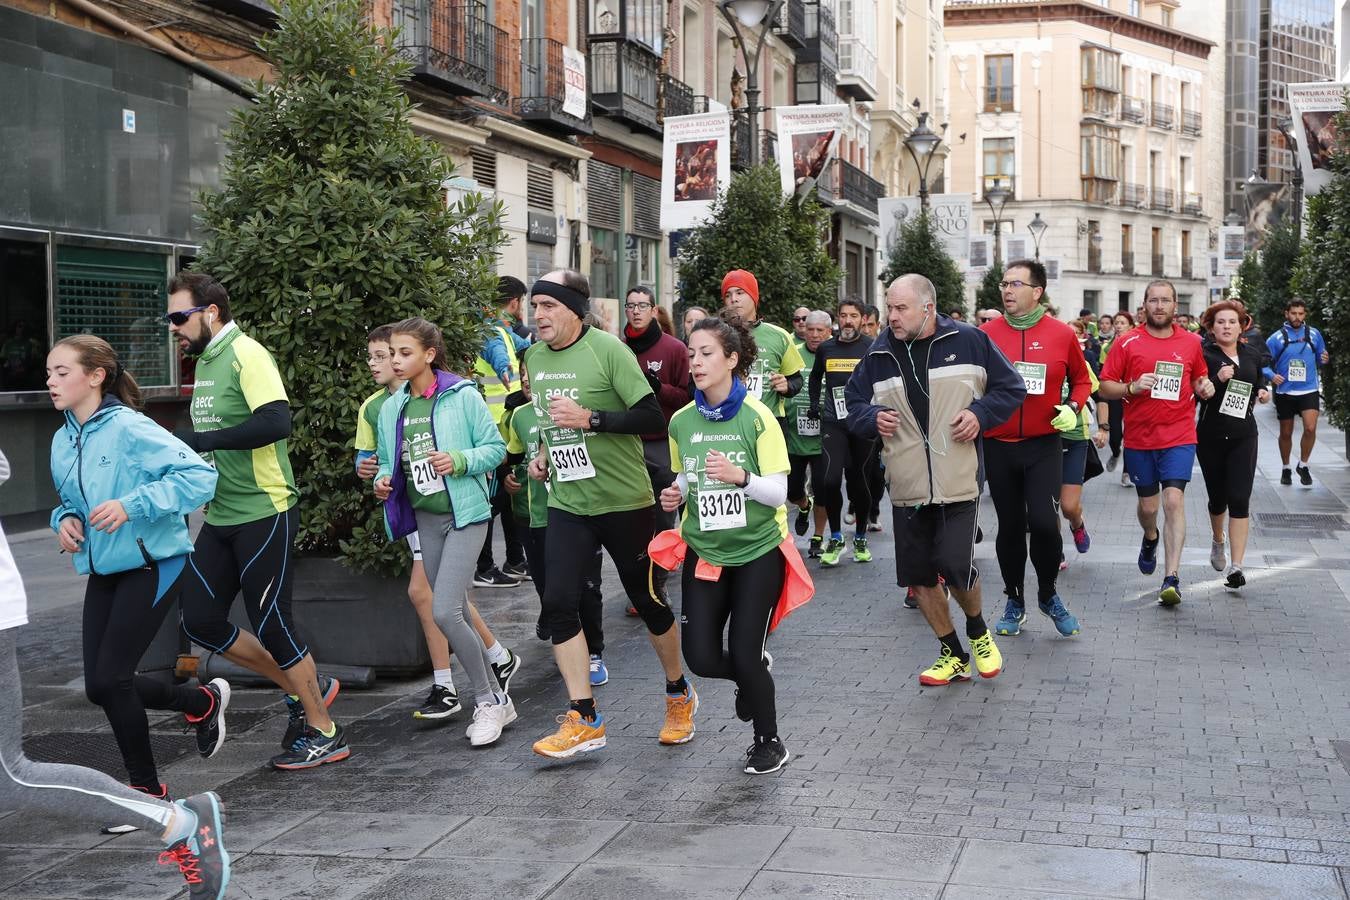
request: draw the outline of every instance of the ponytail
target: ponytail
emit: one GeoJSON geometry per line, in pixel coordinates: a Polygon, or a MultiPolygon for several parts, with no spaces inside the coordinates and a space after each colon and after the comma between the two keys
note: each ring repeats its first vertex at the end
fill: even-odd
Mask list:
{"type": "Polygon", "coordinates": [[[68,346],[76,351],[79,365],[88,373],[101,368],[106,374],[101,389],[103,396],[115,396],[126,406],[138,410],[143,407],[142,393],[135,378],[121,363],[113,347],[103,338],[89,334],[77,334],[62,339],[53,346],[68,346]]]}

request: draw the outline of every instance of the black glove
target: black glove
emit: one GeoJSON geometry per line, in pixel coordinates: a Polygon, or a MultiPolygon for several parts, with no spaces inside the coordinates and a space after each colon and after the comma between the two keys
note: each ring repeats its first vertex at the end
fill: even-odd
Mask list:
{"type": "Polygon", "coordinates": [[[530,402],[526,397],[523,390],[517,390],[507,395],[504,402],[504,409],[509,412],[530,402]]]}
{"type": "Polygon", "coordinates": [[[199,436],[195,431],[190,428],[183,428],[175,431],[173,435],[195,452],[201,453],[201,450],[198,441],[199,436]]]}
{"type": "Polygon", "coordinates": [[[807,417],[814,420],[820,419],[820,407],[812,406],[807,409],[807,417]]]}
{"type": "Polygon", "coordinates": [[[649,370],[644,370],[644,375],[653,392],[659,396],[663,384],[657,376],[657,375],[649,370]]]}

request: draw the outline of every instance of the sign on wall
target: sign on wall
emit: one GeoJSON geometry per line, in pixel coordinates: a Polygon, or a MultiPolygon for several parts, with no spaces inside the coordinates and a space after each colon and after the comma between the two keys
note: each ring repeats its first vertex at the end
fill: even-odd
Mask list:
{"type": "Polygon", "coordinates": [[[578,50],[564,45],[562,49],[564,72],[564,92],[562,112],[580,119],[585,119],[587,114],[587,85],[585,56],[578,50]]]}
{"type": "Polygon", "coordinates": [[[726,111],[665,118],[664,133],[660,226],[663,231],[694,227],[702,223],[710,214],[713,201],[730,182],[730,116],[726,111]]]}
{"type": "MultiPolygon", "coordinates": [[[[964,267],[970,253],[971,194],[939,194],[929,196],[929,212],[936,230],[948,254],[960,266],[964,267]]],[[[883,257],[889,258],[890,247],[895,245],[902,226],[920,211],[920,201],[916,196],[878,199],[879,226],[883,257]]]]}
{"type": "Polygon", "coordinates": [[[1308,197],[1321,191],[1330,181],[1332,173],[1329,167],[1331,157],[1337,146],[1335,115],[1345,109],[1344,93],[1350,85],[1344,83],[1317,82],[1292,84],[1287,87],[1293,122],[1293,128],[1298,144],[1298,155],[1304,176],[1304,191],[1308,197]]]}

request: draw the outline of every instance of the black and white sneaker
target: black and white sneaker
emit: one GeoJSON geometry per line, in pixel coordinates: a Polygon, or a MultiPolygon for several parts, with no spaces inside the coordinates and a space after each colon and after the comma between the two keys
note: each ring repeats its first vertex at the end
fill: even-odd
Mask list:
{"type": "Polygon", "coordinates": [[[224,714],[230,702],[231,690],[229,683],[224,678],[216,678],[199,688],[211,697],[211,705],[207,712],[199,719],[185,714],[188,724],[195,727],[197,748],[202,758],[211,758],[218,752],[226,737],[226,722],[224,714]]]}
{"type": "Polygon", "coordinates": [[[510,682],[512,678],[520,668],[521,662],[520,656],[507,648],[508,661],[500,665],[492,664],[493,672],[499,684],[502,694],[508,694],[510,682]]]}
{"type": "Polygon", "coordinates": [[[515,563],[508,563],[500,569],[501,573],[518,582],[531,580],[530,572],[526,561],[522,560],[515,563]]]}
{"type": "Polygon", "coordinates": [[[413,712],[413,718],[421,720],[437,720],[446,718],[460,711],[462,709],[457,692],[451,687],[433,684],[427,697],[422,706],[413,712]]]}
{"type": "Polygon", "coordinates": [[[1225,572],[1226,578],[1225,583],[1225,587],[1232,590],[1237,590],[1246,585],[1246,578],[1241,568],[1230,564],[1225,572]]]}
{"type": "Polygon", "coordinates": [[[509,588],[517,586],[519,582],[515,579],[508,576],[495,566],[483,572],[475,573],[472,582],[473,587],[486,588],[509,588]]]}
{"type": "Polygon", "coordinates": [[[1300,481],[1301,485],[1306,486],[1312,486],[1313,480],[1308,466],[1300,464],[1295,469],[1300,481]]]}
{"type": "Polygon", "coordinates": [[[769,774],[780,770],[790,760],[790,754],[784,746],[778,737],[763,739],[756,735],[755,742],[746,752],[747,760],[743,771],[748,774],[769,774]]]}
{"type": "MultiPolygon", "coordinates": [[[[281,742],[282,749],[288,749],[302,733],[308,723],[302,702],[286,693],[283,697],[288,710],[288,723],[281,742]]],[[[317,674],[317,684],[326,709],[330,708],[340,690],[340,683],[338,679],[327,675],[317,674]]]]}

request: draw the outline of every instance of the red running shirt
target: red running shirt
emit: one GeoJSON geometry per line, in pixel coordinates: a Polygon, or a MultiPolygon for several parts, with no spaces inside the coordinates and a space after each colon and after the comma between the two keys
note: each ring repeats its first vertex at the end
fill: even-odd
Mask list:
{"type": "Polygon", "coordinates": [[[1156,450],[1196,443],[1196,408],[1192,385],[1195,378],[1208,373],[1200,337],[1174,326],[1172,335],[1164,340],[1154,337],[1142,325],[1113,342],[1101,374],[1101,380],[1129,383],[1146,373],[1156,372],[1157,363],[1179,364],[1183,367],[1177,400],[1158,399],[1148,390],[1124,398],[1124,445],[1127,449],[1156,450]]]}

